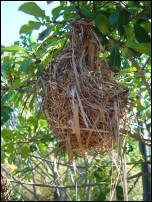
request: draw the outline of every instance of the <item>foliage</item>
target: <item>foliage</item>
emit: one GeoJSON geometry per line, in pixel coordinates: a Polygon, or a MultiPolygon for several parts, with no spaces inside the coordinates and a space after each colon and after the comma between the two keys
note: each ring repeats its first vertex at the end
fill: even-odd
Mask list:
{"type": "MultiPolygon", "coordinates": [[[[132,117],[125,127],[133,133],[138,135],[139,127],[144,127],[143,138],[146,133],[147,135],[146,139],[150,138],[151,120],[150,98],[145,80],[150,87],[151,61],[151,42],[150,44],[151,34],[150,29],[151,25],[150,16],[151,10],[150,1],[119,1],[93,1],[75,1],[60,1],[59,6],[52,9],[51,16],[46,16],[45,11],[40,8],[36,3],[32,2],[23,3],[20,7],[19,11],[33,16],[35,21],[30,21],[26,24],[21,26],[20,31],[20,40],[11,46],[7,47],[1,46],[2,73],[1,80],[1,95],[2,151],[1,157],[2,165],[6,163],[16,166],[13,176],[25,179],[33,179],[32,170],[36,173],[36,169],[33,165],[37,162],[30,159],[32,155],[39,155],[40,159],[47,159],[52,147],[58,148],[59,144],[47,122],[42,106],[44,91],[43,84],[39,78],[46,69],[49,63],[60,51],[64,45],[68,44],[67,33],[69,29],[66,23],[70,18],[78,19],[81,17],[94,21],[94,30],[105,47],[108,54],[109,65],[114,74],[117,81],[130,89],[129,102],[126,111],[128,117],[132,117]],[[130,57],[134,58],[140,66],[140,73],[137,68],[129,59],[130,57]],[[38,39],[32,39],[32,33],[36,29],[39,33],[38,39]],[[141,72],[145,79],[141,78],[141,72]],[[44,29],[40,33],[40,28],[44,29]],[[31,162],[32,166],[27,162],[31,162]],[[140,126],[138,124],[140,119],[140,126]]],[[[90,182],[95,183],[104,181],[105,185],[89,189],[83,188],[77,193],[71,189],[69,192],[73,199],[86,200],[90,199],[95,201],[108,200],[110,193],[110,178],[111,168],[107,167],[99,168],[103,163],[108,162],[110,163],[109,156],[102,157],[95,153],[91,153],[91,161],[86,167],[86,160],[76,159],[77,166],[85,166],[84,172],[76,173],[74,169],[66,176],[62,177],[65,184],[74,183],[81,184],[90,182]]],[[[129,137],[126,141],[126,149],[127,161],[132,162],[143,160],[138,150],[138,141],[132,141],[129,137]]],[[[116,200],[123,200],[123,192],[121,182],[116,188],[116,200]]],[[[47,179],[51,184],[51,175],[55,176],[55,172],[51,170],[51,165],[47,163],[45,172],[50,174],[47,179]]],[[[67,161],[67,151],[62,151],[59,156],[62,163],[67,161]]],[[[38,168],[40,173],[44,169],[43,164],[38,168]]],[[[60,168],[62,175],[65,170],[64,166],[60,168]]],[[[140,167],[136,166],[135,172],[140,171],[140,167]]],[[[46,1],[51,8],[52,1],[46,1]]],[[[20,185],[16,190],[21,193],[20,185]]],[[[141,196],[137,196],[136,200],[141,199],[141,196]]],[[[50,157],[53,162],[55,157],[50,157]]],[[[116,173],[116,167],[112,174],[116,173]]],[[[132,166],[128,166],[128,171],[131,167],[132,166]]]]}

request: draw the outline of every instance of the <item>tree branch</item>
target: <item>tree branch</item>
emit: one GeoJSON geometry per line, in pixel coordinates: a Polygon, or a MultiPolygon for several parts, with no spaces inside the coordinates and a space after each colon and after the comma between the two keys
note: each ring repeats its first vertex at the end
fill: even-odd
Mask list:
{"type": "MultiPolygon", "coordinates": [[[[47,158],[38,157],[40,156],[30,155],[31,157],[41,159],[39,160],[45,161],[49,163],[53,163],[54,162],[46,159],[47,158]]],[[[72,167],[74,166],[66,163],[58,163],[58,162],[56,163],[62,166],[71,167],[72,167]]],[[[77,168],[83,169],[87,168],[84,166],[77,166],[77,168]]]]}
{"type": "Polygon", "coordinates": [[[140,172],[127,178],[129,180],[137,177],[144,176],[151,176],[151,173],[146,173],[140,172]]]}
{"type": "Polygon", "coordinates": [[[151,100],[151,90],[149,85],[143,72],[142,68],[140,68],[139,64],[137,62],[134,58],[135,57],[129,56],[129,59],[136,68],[138,72],[141,77],[141,78],[144,83],[149,94],[151,100]]]}
{"type": "Polygon", "coordinates": [[[93,1],[93,13],[96,13],[96,3],[97,2],[93,1]]]}
{"type": "Polygon", "coordinates": [[[134,183],[128,191],[128,194],[132,191],[139,179],[139,176],[138,176],[135,181],[134,183]]]}
{"type": "Polygon", "coordinates": [[[149,139],[145,139],[140,136],[137,134],[132,134],[131,132],[124,130],[120,130],[121,134],[125,136],[128,136],[134,138],[139,141],[148,146],[151,146],[150,142],[151,144],[151,140],[149,139]]]}
{"type": "MultiPolygon", "coordinates": [[[[19,184],[32,185],[32,186],[35,185],[33,186],[46,187],[53,188],[66,189],[68,188],[75,189],[75,185],[58,186],[55,185],[45,184],[32,183],[18,180],[8,179],[6,179],[10,182],[19,184]]],[[[90,184],[92,183],[89,184],[77,185],[77,188],[87,187],[98,186],[105,184],[105,182],[101,182],[99,183],[94,183],[90,184]]]]}

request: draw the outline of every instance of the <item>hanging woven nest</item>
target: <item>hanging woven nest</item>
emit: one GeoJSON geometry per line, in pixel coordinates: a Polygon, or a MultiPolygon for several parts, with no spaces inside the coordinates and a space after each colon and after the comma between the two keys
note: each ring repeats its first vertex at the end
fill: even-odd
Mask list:
{"type": "Polygon", "coordinates": [[[106,59],[106,53],[98,38],[91,28],[92,26],[92,22],[87,22],[82,19],[78,21],[73,20],[69,21],[71,29],[68,35],[69,41],[69,45],[63,48],[59,55],[54,60],[50,65],[46,82],[47,92],[45,96],[44,103],[47,120],[53,129],[54,133],[60,142],[60,147],[57,152],[61,151],[63,148],[67,148],[69,159],[71,161],[74,155],[80,155],[90,150],[95,149],[102,154],[106,151],[110,151],[117,142],[115,131],[116,127],[123,115],[124,110],[127,103],[128,89],[121,86],[114,80],[106,59]],[[102,52],[104,56],[102,60],[99,57],[99,53],[102,52]]]}

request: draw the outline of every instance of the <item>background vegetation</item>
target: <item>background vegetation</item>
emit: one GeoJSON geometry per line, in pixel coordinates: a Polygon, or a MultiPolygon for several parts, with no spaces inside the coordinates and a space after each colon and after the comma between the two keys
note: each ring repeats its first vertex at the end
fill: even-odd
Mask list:
{"type": "MultiPolygon", "coordinates": [[[[1,121],[2,125],[1,130],[2,134],[1,138],[2,150],[1,155],[2,171],[7,176],[8,182],[8,191],[10,200],[81,200],[79,201],[88,200],[103,201],[109,200],[112,181],[115,177],[117,173],[116,167],[113,163],[109,154],[101,156],[95,152],[90,152],[88,156],[81,158],[75,157],[73,164],[69,165],[66,151],[62,151],[55,161],[54,152],[59,146],[59,144],[46,120],[42,105],[44,93],[43,84],[40,79],[41,76],[48,67],[50,60],[56,56],[61,50],[63,46],[68,44],[67,35],[68,27],[66,23],[69,19],[80,19],[82,17],[95,22],[94,30],[105,47],[108,53],[109,64],[117,82],[129,88],[129,99],[126,111],[126,123],[120,128],[127,131],[127,136],[121,136],[126,157],[127,166],[128,196],[129,200],[150,200],[150,156],[151,152],[150,148],[151,124],[151,94],[150,87],[151,65],[151,1],[60,1],[60,5],[52,10],[52,17],[46,16],[45,12],[35,2],[27,2],[20,6],[19,10],[33,16],[34,20],[28,22],[20,28],[20,40],[14,42],[14,45],[7,47],[1,46],[1,59],[2,63],[1,70],[1,121]],[[42,26],[44,29],[36,40],[30,36],[34,30],[39,30],[42,26]]],[[[120,179],[118,182],[114,199],[119,201],[124,200],[123,187],[120,179]]],[[[51,6],[52,0],[47,2],[51,6]]],[[[114,152],[117,152],[117,147],[114,152]]]]}

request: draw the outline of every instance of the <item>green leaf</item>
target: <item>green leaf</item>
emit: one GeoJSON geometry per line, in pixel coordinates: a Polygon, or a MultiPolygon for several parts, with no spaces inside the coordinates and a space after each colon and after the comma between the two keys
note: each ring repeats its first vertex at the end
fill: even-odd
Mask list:
{"type": "Polygon", "coordinates": [[[46,151],[46,147],[45,144],[41,143],[39,143],[39,146],[40,150],[45,151],[46,151]]]}
{"type": "Polygon", "coordinates": [[[27,124],[32,125],[34,125],[36,121],[35,117],[34,116],[30,116],[27,121],[27,124]]]}
{"type": "Polygon", "coordinates": [[[41,142],[45,143],[48,142],[52,142],[50,141],[54,140],[54,136],[52,136],[49,134],[45,134],[41,140],[41,142]]]}
{"type": "Polygon", "coordinates": [[[19,34],[30,34],[32,32],[33,28],[28,24],[24,24],[24,26],[23,24],[19,31],[19,34]]]}
{"type": "Polygon", "coordinates": [[[128,40],[129,39],[131,41],[135,41],[135,37],[134,28],[132,26],[128,25],[124,25],[123,28],[124,26],[125,34],[128,40]]]}
{"type": "Polygon", "coordinates": [[[90,10],[85,7],[83,5],[80,9],[80,12],[85,16],[91,19],[94,19],[94,14],[93,13],[89,11],[90,10]]]}
{"type": "Polygon", "coordinates": [[[9,46],[1,49],[4,51],[11,52],[24,51],[26,50],[20,46],[15,45],[13,46],[9,46]]]}
{"type": "Polygon", "coordinates": [[[13,163],[14,158],[14,154],[10,154],[10,156],[8,158],[8,163],[11,164],[13,163]]]}
{"type": "Polygon", "coordinates": [[[131,48],[128,48],[130,55],[134,56],[135,57],[140,57],[142,53],[140,53],[131,48]]]}
{"type": "Polygon", "coordinates": [[[45,11],[40,8],[35,2],[27,2],[23,4],[19,7],[19,9],[18,10],[31,15],[36,17],[40,17],[44,18],[45,16],[45,11]]]}
{"type": "Polygon", "coordinates": [[[16,80],[15,80],[9,89],[9,92],[14,90],[18,88],[24,84],[26,82],[24,81],[20,81],[22,80],[18,79],[16,80]]]}
{"type": "Polygon", "coordinates": [[[8,65],[6,64],[2,64],[1,67],[1,72],[2,74],[7,72],[8,68],[8,65]]]}
{"type": "Polygon", "coordinates": [[[120,60],[120,55],[119,50],[115,47],[113,47],[111,51],[111,54],[109,59],[109,63],[110,67],[113,72],[119,72],[120,70],[121,61],[120,60]]]}
{"type": "Polygon", "coordinates": [[[29,73],[30,71],[31,65],[31,61],[33,60],[30,59],[25,60],[22,64],[21,63],[20,70],[25,73],[29,73]]]}
{"type": "Polygon", "coordinates": [[[22,147],[21,152],[21,157],[24,158],[28,157],[29,153],[30,153],[30,149],[28,145],[26,144],[25,143],[22,147]]]}
{"type": "Polygon", "coordinates": [[[4,124],[9,120],[11,112],[13,112],[13,109],[7,106],[2,106],[1,111],[1,124],[3,125],[4,124]]]}
{"type": "Polygon", "coordinates": [[[151,43],[140,43],[128,42],[127,41],[126,46],[133,49],[134,50],[143,54],[144,53],[151,56],[151,43]]]}
{"type": "Polygon", "coordinates": [[[116,13],[112,13],[109,17],[109,20],[111,25],[118,25],[119,19],[119,13],[118,12],[114,12],[116,13]]]}
{"type": "Polygon", "coordinates": [[[5,128],[5,129],[2,130],[1,133],[2,136],[6,142],[11,140],[13,135],[13,132],[12,131],[5,128]]]}
{"type": "Polygon", "coordinates": [[[71,12],[76,11],[76,9],[74,5],[72,5],[68,7],[68,11],[71,12]]]}
{"type": "Polygon", "coordinates": [[[22,33],[29,34],[35,29],[38,30],[40,28],[41,24],[40,22],[33,21],[29,21],[29,23],[22,26],[20,29],[19,33],[22,34],[22,33]]]}
{"type": "Polygon", "coordinates": [[[124,9],[122,9],[121,11],[120,9],[119,16],[119,24],[121,25],[125,25],[129,24],[129,19],[130,13],[124,9]]]}
{"type": "Polygon", "coordinates": [[[148,34],[143,27],[142,28],[139,24],[135,24],[134,28],[135,32],[135,36],[138,42],[142,43],[146,43],[151,41],[151,40],[148,34]]]}
{"type": "Polygon", "coordinates": [[[146,32],[150,33],[151,31],[151,22],[147,22],[143,24],[141,24],[141,28],[142,26],[146,31],[146,32]]]}
{"type": "Polygon", "coordinates": [[[1,154],[1,164],[4,164],[5,162],[6,155],[5,154],[1,154]]]}
{"type": "Polygon", "coordinates": [[[110,32],[110,24],[108,18],[104,15],[101,14],[97,15],[95,20],[97,28],[103,33],[106,34],[110,32]]]}
{"type": "Polygon", "coordinates": [[[48,28],[43,31],[39,34],[39,38],[37,39],[41,40],[44,40],[51,32],[53,28],[53,26],[49,26],[48,28]]]}
{"type": "Polygon", "coordinates": [[[21,116],[18,116],[18,120],[19,120],[21,125],[24,125],[25,120],[23,116],[19,115],[21,116]]]}
{"type": "Polygon", "coordinates": [[[7,153],[11,153],[15,151],[12,150],[14,150],[14,146],[12,141],[9,145],[8,143],[7,149],[7,153]]]}
{"type": "Polygon", "coordinates": [[[48,125],[47,121],[42,119],[40,119],[39,118],[38,123],[40,126],[40,128],[46,128],[48,125]]]}
{"type": "Polygon", "coordinates": [[[63,9],[63,5],[62,7],[61,5],[57,7],[51,10],[53,11],[51,12],[53,17],[52,20],[56,20],[57,18],[58,16],[59,18],[60,13],[63,9]]]}
{"type": "MultiPolygon", "coordinates": [[[[3,96],[2,100],[2,104],[3,103],[7,102],[13,95],[13,93],[7,93],[3,96]]],[[[6,104],[4,104],[4,105],[5,105],[6,104]]]]}

